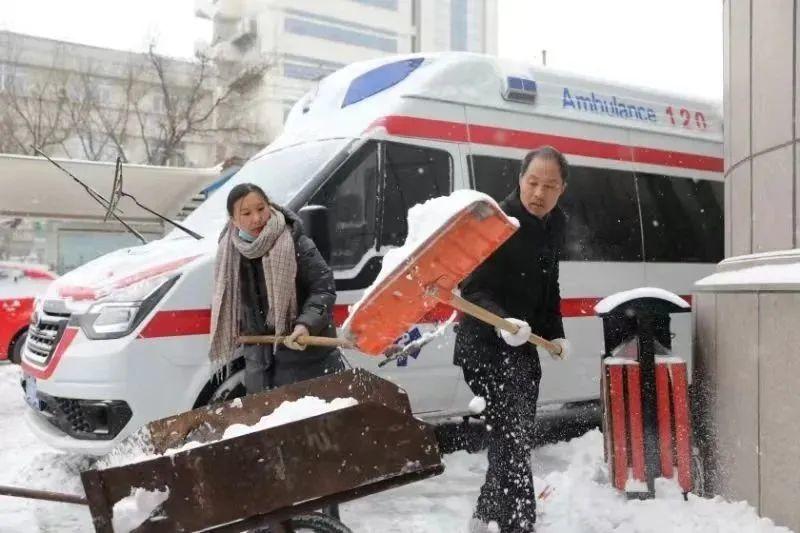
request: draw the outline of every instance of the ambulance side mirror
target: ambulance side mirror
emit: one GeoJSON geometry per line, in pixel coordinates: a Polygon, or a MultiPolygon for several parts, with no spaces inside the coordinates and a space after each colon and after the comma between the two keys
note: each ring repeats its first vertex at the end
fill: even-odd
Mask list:
{"type": "Polygon", "coordinates": [[[327,207],[319,205],[309,205],[300,209],[299,216],[303,224],[305,232],[314,242],[326,262],[330,262],[331,250],[331,230],[329,213],[327,207]]]}

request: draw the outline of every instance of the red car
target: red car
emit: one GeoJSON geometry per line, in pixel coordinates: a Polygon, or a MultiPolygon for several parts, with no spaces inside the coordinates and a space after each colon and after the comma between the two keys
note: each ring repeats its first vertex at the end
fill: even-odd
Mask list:
{"type": "Polygon", "coordinates": [[[8,359],[16,363],[20,362],[22,349],[34,304],[34,299],[45,290],[49,283],[57,277],[44,266],[0,261],[0,361],[8,359]]]}

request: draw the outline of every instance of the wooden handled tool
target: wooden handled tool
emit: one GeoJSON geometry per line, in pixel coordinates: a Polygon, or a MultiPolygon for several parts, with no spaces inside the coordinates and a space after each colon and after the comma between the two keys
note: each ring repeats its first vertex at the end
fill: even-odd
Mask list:
{"type": "MultiPolygon", "coordinates": [[[[298,344],[309,346],[341,347],[346,348],[356,348],[353,342],[345,339],[313,336],[299,336],[297,339],[298,344]]],[[[239,342],[243,344],[265,344],[282,343],[289,336],[261,335],[259,336],[239,336],[239,342]]]]}
{"type": "MultiPolygon", "coordinates": [[[[434,289],[428,293],[434,297],[460,311],[470,315],[499,329],[515,334],[519,331],[519,326],[481,307],[474,304],[455,294],[448,291],[443,294],[439,291],[434,289]]],[[[532,333],[527,341],[533,344],[543,348],[555,355],[561,357],[562,353],[561,346],[532,333]]]]}

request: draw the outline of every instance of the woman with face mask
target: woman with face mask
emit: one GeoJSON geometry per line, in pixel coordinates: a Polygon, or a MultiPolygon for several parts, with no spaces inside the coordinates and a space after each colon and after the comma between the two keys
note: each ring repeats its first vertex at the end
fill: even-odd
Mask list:
{"type": "Polygon", "coordinates": [[[227,201],[229,220],[220,237],[215,266],[215,288],[212,301],[211,347],[210,356],[217,368],[241,356],[245,362],[245,384],[248,394],[342,370],[341,354],[337,348],[323,347],[305,347],[297,342],[297,338],[304,335],[336,337],[332,314],[336,296],[333,273],[310,238],[304,234],[301,222],[295,213],[270,202],[265,192],[253,183],[238,184],[230,191],[227,201]],[[238,335],[269,335],[288,336],[282,344],[238,345],[238,335]]]}

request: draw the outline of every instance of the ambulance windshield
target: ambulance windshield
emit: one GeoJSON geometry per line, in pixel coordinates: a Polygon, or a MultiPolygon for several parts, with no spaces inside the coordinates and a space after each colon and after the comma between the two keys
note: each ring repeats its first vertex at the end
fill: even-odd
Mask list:
{"type": "MultiPolygon", "coordinates": [[[[206,237],[216,238],[227,220],[226,201],[229,191],[239,183],[254,183],[263,188],[273,202],[285,206],[315,174],[349,143],[352,139],[331,139],[306,143],[260,154],[246,163],[232,178],[220,187],[184,221],[184,225],[206,237]]],[[[179,231],[172,231],[168,237],[179,237],[185,235],[179,231]]]]}

